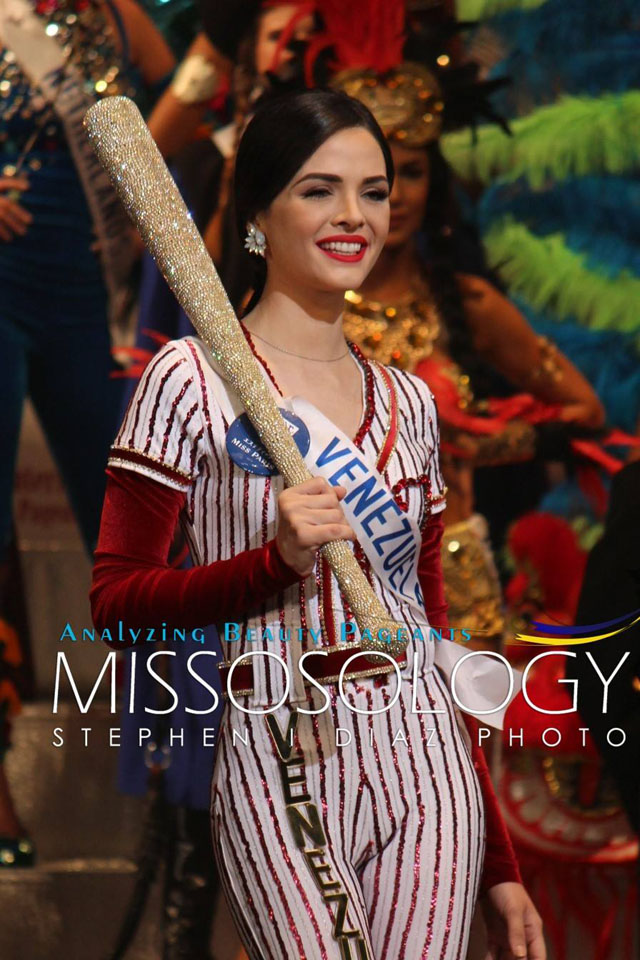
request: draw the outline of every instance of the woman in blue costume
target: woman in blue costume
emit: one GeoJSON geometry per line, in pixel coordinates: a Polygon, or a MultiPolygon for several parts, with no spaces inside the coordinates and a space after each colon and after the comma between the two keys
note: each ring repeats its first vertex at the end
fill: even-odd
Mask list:
{"type": "MultiPolygon", "coordinates": [[[[69,115],[62,112],[63,103],[89,104],[100,96],[135,92],[140,85],[152,92],[173,69],[173,57],[161,35],[133,0],[16,0],[0,4],[0,401],[0,565],[6,564],[11,532],[11,505],[17,446],[24,400],[30,395],[58,466],[88,550],[94,549],[104,492],[104,470],[108,449],[120,417],[120,381],[109,379],[112,367],[108,314],[113,317],[114,300],[109,304],[104,255],[96,245],[96,204],[108,210],[109,196],[98,197],[98,180],[82,179],[78,156],[84,151],[79,135],[74,145],[69,136],[69,115]],[[57,67],[47,78],[42,76],[43,49],[57,67]],[[51,95],[51,75],[56,77],[56,93],[51,95]]],[[[0,763],[0,863],[12,866],[30,863],[33,855],[13,806],[0,763]]],[[[8,717],[19,708],[11,676],[17,654],[7,643],[0,650],[0,717],[8,717]]],[[[132,237],[112,234],[110,240],[124,250],[132,237]]],[[[0,736],[0,760],[7,745],[6,726],[0,736]]],[[[0,619],[5,599],[0,595],[0,619]]]]}

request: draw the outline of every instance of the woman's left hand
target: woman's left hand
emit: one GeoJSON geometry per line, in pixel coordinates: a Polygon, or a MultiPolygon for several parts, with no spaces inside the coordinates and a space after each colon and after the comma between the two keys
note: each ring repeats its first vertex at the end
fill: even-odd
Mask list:
{"type": "Polygon", "coordinates": [[[488,934],[487,952],[484,960],[546,960],[547,954],[542,931],[542,920],[525,889],[520,883],[504,882],[492,886],[480,901],[488,934]]]}

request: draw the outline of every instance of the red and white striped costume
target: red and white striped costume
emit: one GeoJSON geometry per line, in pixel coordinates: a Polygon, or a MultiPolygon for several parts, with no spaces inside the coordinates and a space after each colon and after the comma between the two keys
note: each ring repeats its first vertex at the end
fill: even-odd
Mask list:
{"type": "MultiPolygon", "coordinates": [[[[445,685],[433,663],[433,643],[408,646],[421,660],[416,691],[407,669],[399,698],[390,710],[370,717],[352,712],[329,684],[330,708],[312,717],[295,711],[323,707],[322,694],[294,682],[289,702],[272,713],[284,738],[293,712],[296,732],[282,757],[262,715],[246,715],[230,705],[223,718],[213,783],[212,808],[215,848],[226,891],[250,958],[334,960],[341,958],[463,960],[480,878],[484,846],[483,811],[478,781],[445,685]],[[310,799],[305,816],[319,815],[313,846],[311,830],[296,833],[282,778],[284,769],[299,775],[294,796],[305,790],[310,799]],[[350,745],[336,746],[336,728],[350,732],[350,745]],[[411,712],[413,695],[419,710],[436,713],[411,712]]],[[[219,379],[200,341],[189,338],[168,344],[149,365],[130,404],[112,451],[110,465],[136,471],[188,495],[182,519],[195,562],[205,565],[266,544],[276,531],[276,500],[284,485],[281,476],[263,477],[242,470],[230,459],[224,444],[229,424],[218,403],[219,379]]],[[[434,402],[424,381],[389,367],[385,374],[353,349],[363,377],[364,418],[354,442],[368,462],[376,465],[384,447],[387,459],[380,471],[398,503],[424,530],[431,515],[444,508],[443,485],[438,463],[438,433],[434,402]],[[392,381],[398,405],[398,430],[392,450],[387,442],[391,407],[388,377],[392,381]]],[[[308,579],[292,584],[245,614],[240,640],[226,644],[225,658],[230,661],[259,647],[277,653],[294,671],[298,657],[313,641],[280,641],[279,630],[321,630],[321,645],[334,646],[340,624],[351,618],[335,579],[323,560],[308,579]],[[259,645],[250,637],[263,634],[268,627],[275,639],[259,645]]],[[[255,695],[240,700],[251,708],[279,702],[284,688],[283,671],[268,657],[253,657],[255,695]]],[[[394,676],[346,681],[348,702],[363,710],[380,709],[390,702],[396,687],[394,676]]],[[[393,618],[418,626],[413,616],[372,572],[364,555],[357,553],[374,589],[393,618]]]]}

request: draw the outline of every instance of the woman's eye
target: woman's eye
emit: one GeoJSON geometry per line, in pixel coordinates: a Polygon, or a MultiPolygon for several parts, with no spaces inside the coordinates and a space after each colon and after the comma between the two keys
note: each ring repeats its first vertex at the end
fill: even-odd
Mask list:
{"type": "Polygon", "coordinates": [[[324,197],[329,195],[330,193],[329,189],[325,187],[316,187],[318,188],[313,188],[305,192],[303,195],[304,198],[324,197]]]}
{"type": "Polygon", "coordinates": [[[377,202],[381,202],[388,199],[389,195],[388,191],[384,189],[375,189],[368,191],[365,195],[366,197],[377,202]]]}
{"type": "Polygon", "coordinates": [[[402,168],[399,172],[399,176],[411,180],[418,180],[422,178],[427,175],[421,167],[415,166],[413,167],[406,167],[402,168]]]}

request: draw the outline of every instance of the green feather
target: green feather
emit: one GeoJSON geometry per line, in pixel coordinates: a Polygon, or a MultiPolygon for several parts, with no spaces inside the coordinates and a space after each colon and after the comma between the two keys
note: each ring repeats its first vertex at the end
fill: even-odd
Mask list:
{"type": "Polygon", "coordinates": [[[507,182],[524,177],[534,189],[540,189],[550,176],[558,181],[570,176],[605,173],[620,174],[636,171],[640,163],[640,139],[631,132],[640,129],[640,91],[633,90],[622,94],[607,94],[596,98],[564,96],[552,105],[544,106],[510,123],[513,134],[510,138],[498,127],[488,125],[477,129],[477,143],[473,143],[473,133],[468,130],[447,134],[441,142],[447,159],[461,177],[487,183],[499,175],[507,182]]]}
{"type": "Polygon", "coordinates": [[[456,14],[459,19],[465,21],[474,21],[489,18],[511,10],[528,10],[535,9],[543,5],[547,0],[459,0],[456,4],[456,14]]]}
{"type": "Polygon", "coordinates": [[[585,266],[586,256],[575,252],[568,248],[561,233],[539,237],[529,231],[524,225],[507,217],[494,223],[484,237],[489,264],[496,269],[512,294],[521,296],[537,310],[550,310],[560,321],[572,317],[591,329],[605,329],[632,334],[640,332],[640,280],[626,270],[611,278],[585,266]]]}

